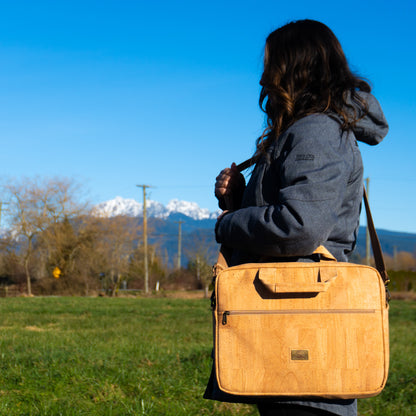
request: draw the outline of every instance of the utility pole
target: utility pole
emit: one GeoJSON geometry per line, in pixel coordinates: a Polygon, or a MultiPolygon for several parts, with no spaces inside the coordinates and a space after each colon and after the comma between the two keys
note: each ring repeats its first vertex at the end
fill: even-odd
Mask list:
{"type": "Polygon", "coordinates": [[[185,222],[183,221],[176,221],[177,224],[178,222],[178,252],[177,265],[177,269],[180,270],[181,266],[181,242],[182,238],[181,225],[185,222]]]}
{"type": "MultiPolygon", "coordinates": [[[[368,219],[367,217],[366,228],[366,264],[369,265],[370,265],[370,236],[368,224],[368,219]]],[[[366,187],[367,197],[369,200],[369,185],[370,179],[368,176],[366,179],[366,187]]]]}
{"type": "Polygon", "coordinates": [[[151,187],[148,185],[136,185],[137,187],[141,187],[143,191],[143,235],[144,257],[144,261],[145,277],[144,281],[145,291],[146,295],[149,291],[149,285],[148,262],[148,257],[147,234],[147,222],[146,199],[146,188],[147,188],[151,187]]]}

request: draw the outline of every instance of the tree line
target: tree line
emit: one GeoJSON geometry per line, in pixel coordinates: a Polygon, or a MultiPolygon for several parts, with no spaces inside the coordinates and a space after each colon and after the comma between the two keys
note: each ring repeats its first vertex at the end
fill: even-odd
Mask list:
{"type": "MultiPolygon", "coordinates": [[[[144,256],[141,226],[136,218],[124,216],[106,217],[98,214],[86,200],[82,186],[71,178],[28,178],[4,181],[0,196],[0,288],[15,287],[19,293],[51,295],[56,294],[88,295],[103,293],[114,296],[120,290],[142,290],[144,286],[144,256]]],[[[149,286],[153,289],[179,290],[204,289],[207,296],[212,276],[212,265],[214,261],[216,248],[211,235],[196,231],[184,239],[183,246],[189,262],[184,268],[176,269],[169,265],[167,253],[163,253],[158,242],[148,247],[149,286]]],[[[413,253],[399,252],[392,257],[385,255],[387,269],[395,272],[397,290],[413,290],[416,286],[416,257],[413,253]]],[[[355,253],[352,262],[361,263],[365,261],[355,253]]]]}
{"type": "MultiPolygon", "coordinates": [[[[144,273],[144,258],[141,227],[135,218],[124,216],[118,216],[110,218],[99,215],[83,196],[84,192],[80,184],[69,178],[24,178],[3,183],[2,188],[0,255],[0,286],[6,287],[15,286],[21,293],[46,295],[55,294],[92,295],[101,292],[114,295],[120,290],[129,288],[135,290],[143,289],[144,273]]],[[[205,289],[206,293],[212,276],[210,259],[212,243],[196,233],[184,246],[190,260],[187,266],[179,270],[172,270],[157,244],[149,245],[148,250],[150,284],[152,288],[173,289],[205,289]]]]}

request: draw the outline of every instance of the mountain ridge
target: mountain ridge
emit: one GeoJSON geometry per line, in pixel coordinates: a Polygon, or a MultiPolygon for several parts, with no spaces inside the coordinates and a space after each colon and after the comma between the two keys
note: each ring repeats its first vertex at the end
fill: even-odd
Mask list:
{"type": "MultiPolygon", "coordinates": [[[[196,202],[183,201],[176,199],[172,199],[166,206],[159,202],[151,200],[146,200],[146,210],[147,216],[152,217],[165,219],[174,214],[182,214],[195,220],[216,219],[219,214],[219,211],[211,212],[205,208],[200,208],[196,202]]],[[[124,215],[134,217],[139,217],[143,216],[143,204],[131,199],[123,198],[119,196],[111,200],[100,203],[95,206],[95,211],[96,215],[107,217],[112,217],[120,215],[124,215]]]]}
{"type": "MultiPolygon", "coordinates": [[[[154,225],[156,235],[149,237],[152,242],[158,242],[161,247],[168,249],[169,253],[173,256],[177,246],[178,223],[181,222],[182,232],[183,241],[194,238],[195,233],[201,233],[205,236],[205,240],[212,248],[217,246],[214,236],[214,230],[216,219],[220,211],[212,212],[204,208],[200,208],[197,203],[173,199],[166,206],[156,201],[148,200],[146,206],[149,223],[154,225]],[[165,242],[157,241],[160,235],[164,236],[165,242]]],[[[377,229],[378,236],[384,253],[392,256],[396,250],[416,253],[416,234],[382,229],[377,229]]],[[[117,197],[112,200],[100,203],[95,207],[97,215],[111,218],[118,215],[124,215],[139,219],[143,217],[143,204],[131,199],[117,197]]],[[[355,252],[361,256],[365,256],[365,245],[366,231],[364,226],[360,226],[357,240],[357,244],[355,252]]]]}

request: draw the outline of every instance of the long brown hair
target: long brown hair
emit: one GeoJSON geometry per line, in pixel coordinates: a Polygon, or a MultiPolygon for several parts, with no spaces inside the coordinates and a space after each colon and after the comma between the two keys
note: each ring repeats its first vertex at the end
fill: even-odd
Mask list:
{"type": "Polygon", "coordinates": [[[364,100],[356,92],[360,90],[367,92],[371,91],[369,84],[361,78],[353,74],[350,69],[344,53],[338,40],[331,30],[325,24],[312,20],[300,20],[286,25],[272,32],[267,38],[264,55],[264,70],[260,83],[262,87],[259,100],[260,107],[267,114],[267,125],[262,134],[257,140],[257,156],[266,151],[270,144],[284,131],[297,120],[305,116],[315,113],[327,113],[338,118],[341,122],[343,129],[349,129],[361,118],[367,113],[367,106],[364,100]]]}

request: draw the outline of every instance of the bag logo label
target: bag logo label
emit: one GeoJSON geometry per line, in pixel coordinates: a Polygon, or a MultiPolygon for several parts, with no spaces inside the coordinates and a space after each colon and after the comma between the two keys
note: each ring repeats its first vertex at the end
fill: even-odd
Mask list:
{"type": "Polygon", "coordinates": [[[308,350],[292,349],[291,352],[291,360],[296,361],[305,361],[309,360],[309,352],[308,350]]]}

